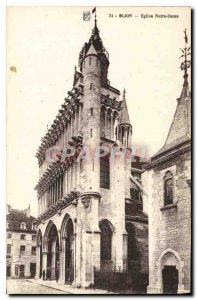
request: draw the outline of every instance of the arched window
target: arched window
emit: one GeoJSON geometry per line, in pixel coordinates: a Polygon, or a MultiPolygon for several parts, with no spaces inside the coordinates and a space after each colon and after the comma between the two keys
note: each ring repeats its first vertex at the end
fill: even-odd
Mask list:
{"type": "Polygon", "coordinates": [[[169,205],[173,203],[173,176],[171,172],[169,171],[167,171],[165,176],[164,179],[164,206],[169,205]]]}
{"type": "Polygon", "coordinates": [[[110,189],[110,167],[109,156],[104,156],[106,157],[101,157],[100,160],[100,186],[101,188],[110,189]]]}
{"type": "Polygon", "coordinates": [[[100,246],[101,252],[101,261],[110,260],[111,260],[111,256],[112,240],[112,231],[109,225],[106,221],[104,221],[100,224],[101,236],[101,248],[100,246]]]}

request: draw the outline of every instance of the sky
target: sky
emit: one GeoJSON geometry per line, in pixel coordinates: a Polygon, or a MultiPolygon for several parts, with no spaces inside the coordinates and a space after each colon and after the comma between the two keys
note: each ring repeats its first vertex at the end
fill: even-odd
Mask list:
{"type": "MultiPolygon", "coordinates": [[[[48,126],[51,125],[68,91],[72,88],[74,71],[74,66],[78,64],[79,53],[84,43],[89,40],[94,23],[92,15],[90,21],[83,21],[83,11],[91,11],[93,7],[51,7],[8,7],[7,12],[7,202],[15,208],[24,209],[30,204],[32,215],[37,216],[37,196],[34,188],[38,180],[38,164],[35,155],[48,126]]],[[[188,36],[190,44],[190,8],[156,7],[97,7],[97,16],[100,35],[109,54],[110,65],[108,75],[111,85],[121,91],[125,88],[128,109],[133,130],[133,146],[149,157],[163,146],[177,105],[176,99],[180,96],[183,82],[183,74],[179,69],[181,52],[179,48],[184,47],[184,29],[188,28],[188,36]],[[155,18],[155,14],[171,14],[178,15],[178,18],[155,18]],[[132,14],[132,17],[119,18],[119,14],[132,14]],[[152,14],[153,18],[149,17],[144,18],[140,15],[152,14]]]]}

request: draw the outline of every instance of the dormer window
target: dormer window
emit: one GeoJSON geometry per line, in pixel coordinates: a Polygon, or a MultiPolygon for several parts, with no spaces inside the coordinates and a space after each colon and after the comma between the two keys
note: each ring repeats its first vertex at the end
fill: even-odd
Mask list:
{"type": "Polygon", "coordinates": [[[26,223],[22,222],[20,228],[20,229],[25,230],[26,230],[26,223]]]}
{"type": "Polygon", "coordinates": [[[31,226],[32,230],[36,230],[36,224],[32,224],[32,228],[31,226]]]}

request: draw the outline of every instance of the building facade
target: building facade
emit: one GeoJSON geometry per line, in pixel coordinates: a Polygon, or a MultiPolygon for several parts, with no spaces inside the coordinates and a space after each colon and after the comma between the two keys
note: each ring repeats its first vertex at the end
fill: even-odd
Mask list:
{"type": "MultiPolygon", "coordinates": [[[[95,18],[95,25],[89,40],[83,47],[79,55],[79,69],[75,68],[73,87],[66,98],[55,120],[44,137],[36,155],[39,163],[39,181],[37,185],[39,216],[37,220],[38,227],[37,238],[37,265],[36,278],[44,277],[64,283],[72,284],[77,287],[89,287],[95,284],[95,279],[108,273],[127,274],[130,266],[128,257],[129,245],[134,245],[133,232],[138,240],[137,231],[141,233],[140,239],[147,245],[147,217],[142,213],[141,199],[133,207],[131,199],[131,142],[132,130],[127,109],[125,93],[120,98],[120,91],[112,86],[108,78],[109,56],[103,45],[95,18]],[[126,205],[135,208],[127,209],[126,205]]],[[[137,272],[147,276],[147,246],[146,255],[142,255],[137,264],[137,272]]],[[[133,262],[140,251],[136,251],[135,256],[130,257],[133,262]]],[[[141,243],[134,247],[139,250],[141,243]]]]}
{"type": "Polygon", "coordinates": [[[21,211],[14,209],[13,210],[9,204],[7,207],[7,247],[6,260],[7,274],[7,278],[34,278],[36,271],[36,235],[37,231],[36,226],[33,222],[34,222],[35,218],[30,215],[30,206],[25,210],[21,211]]]}
{"type": "Polygon", "coordinates": [[[182,91],[180,96],[177,100],[177,106],[171,126],[164,146],[152,157],[151,162],[145,166],[145,171],[142,176],[143,185],[146,186],[147,195],[143,198],[148,204],[149,230],[149,280],[148,293],[162,293],[166,294],[187,293],[191,292],[191,194],[191,95],[189,90],[188,77],[187,71],[190,64],[187,57],[188,49],[186,46],[183,50],[185,60],[181,65],[181,69],[184,70],[184,81],[182,91]]]}

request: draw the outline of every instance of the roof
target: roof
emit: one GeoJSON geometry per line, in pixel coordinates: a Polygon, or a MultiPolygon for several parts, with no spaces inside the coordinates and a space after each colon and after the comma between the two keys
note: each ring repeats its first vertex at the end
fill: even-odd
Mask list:
{"type": "Polygon", "coordinates": [[[90,46],[90,47],[86,55],[86,56],[91,55],[96,55],[97,57],[97,53],[94,47],[93,42],[90,46]]]}
{"type": "Polygon", "coordinates": [[[136,169],[141,170],[143,169],[143,165],[144,165],[150,162],[151,161],[146,158],[142,157],[141,157],[137,155],[132,155],[131,158],[131,168],[134,169],[132,168],[136,169]]]}
{"type": "Polygon", "coordinates": [[[152,160],[153,160],[159,156],[160,156],[170,150],[180,146],[182,144],[187,142],[191,140],[191,96],[187,79],[187,77],[183,77],[185,78],[180,98],[177,99],[178,103],[177,102],[177,107],[170,127],[166,141],[164,145],[151,159],[152,160]]]}
{"type": "Polygon", "coordinates": [[[28,217],[25,213],[16,209],[12,209],[10,213],[8,213],[6,218],[7,222],[9,225],[9,230],[18,231],[24,231],[19,227],[21,227],[21,223],[24,222],[26,225],[26,229],[25,231],[30,231],[35,232],[35,230],[32,230],[32,224],[35,219],[33,216],[28,217]]]}

